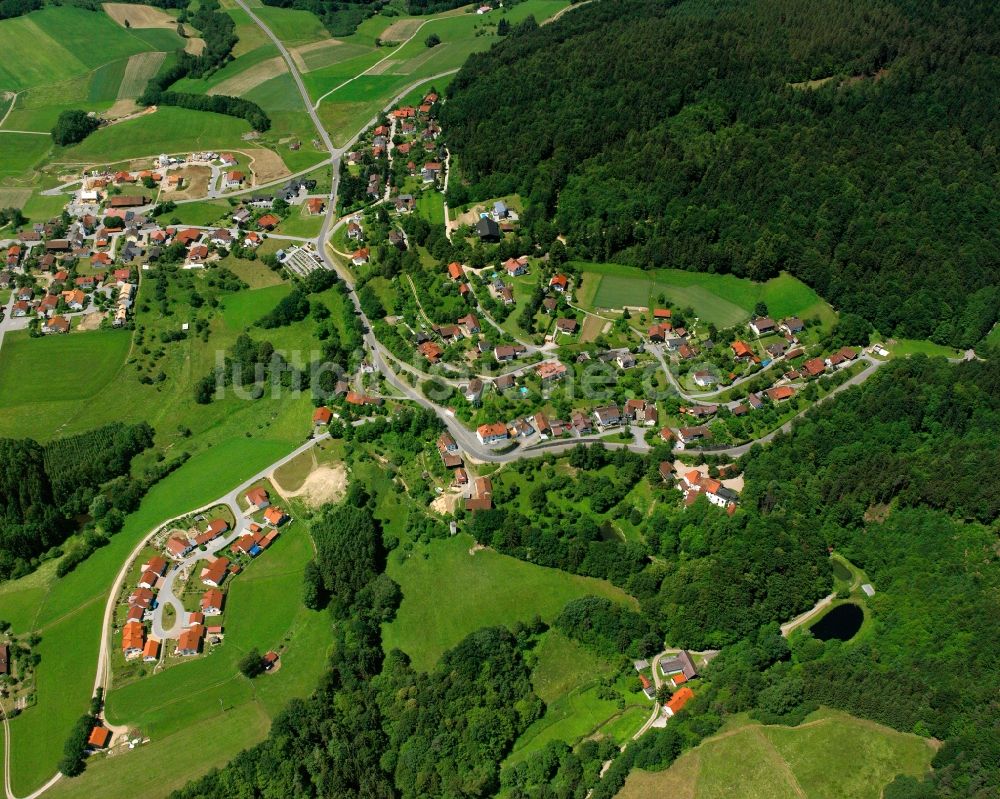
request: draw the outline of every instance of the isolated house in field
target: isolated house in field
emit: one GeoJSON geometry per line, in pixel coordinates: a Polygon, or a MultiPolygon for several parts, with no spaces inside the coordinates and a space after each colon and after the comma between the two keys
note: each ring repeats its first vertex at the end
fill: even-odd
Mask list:
{"type": "Polygon", "coordinates": [[[106,727],[98,725],[93,727],[88,737],[87,744],[88,748],[95,749],[103,749],[107,747],[111,739],[111,731],[106,727]]]}
{"type": "Polygon", "coordinates": [[[315,409],[312,419],[314,425],[321,426],[329,424],[332,418],[332,412],[325,406],[321,406],[315,409]]]}

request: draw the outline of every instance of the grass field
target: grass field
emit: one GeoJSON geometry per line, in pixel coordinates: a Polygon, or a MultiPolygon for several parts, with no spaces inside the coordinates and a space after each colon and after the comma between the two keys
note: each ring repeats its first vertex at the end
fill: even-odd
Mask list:
{"type": "Polygon", "coordinates": [[[102,65],[153,48],[142,38],[119,26],[101,11],[90,11],[71,6],[50,6],[30,14],[0,21],[0,49],[5,53],[0,69],[0,85],[7,89],[17,90],[54,83],[76,75],[86,74],[102,65]],[[100,42],[100,47],[93,46],[93,42],[100,42]]]}
{"type": "Polygon", "coordinates": [[[5,132],[0,134],[0,180],[9,177],[20,176],[36,167],[51,150],[53,145],[50,136],[11,133],[5,132]]]}
{"type": "Polygon", "coordinates": [[[249,132],[249,126],[244,120],[224,115],[163,106],[154,113],[98,130],[79,144],[64,151],[57,160],[80,163],[107,163],[146,156],[159,152],[182,152],[192,149],[206,149],[238,146],[243,133],[249,132]]]}
{"type": "Polygon", "coordinates": [[[330,38],[320,19],[311,12],[270,6],[263,6],[254,11],[281,41],[287,45],[296,46],[323,39],[330,38]]]}
{"type": "Polygon", "coordinates": [[[574,265],[582,272],[583,278],[577,299],[582,306],[591,310],[598,308],[619,309],[625,306],[648,307],[654,304],[659,293],[665,294],[668,303],[675,307],[692,307],[701,318],[722,328],[738,324],[748,318],[757,302],[765,301],[771,315],[777,318],[793,315],[809,318],[816,316],[828,324],[836,318],[833,310],[811,289],[799,280],[785,273],[764,283],[758,283],[728,275],[718,275],[678,270],[646,270],[615,264],[595,264],[578,262],[574,265]]]}
{"type": "Polygon", "coordinates": [[[225,325],[230,330],[241,331],[250,326],[275,307],[278,302],[291,291],[291,285],[283,284],[241,292],[228,297],[224,300],[221,308],[225,325]]]}
{"type": "Polygon", "coordinates": [[[830,710],[821,710],[797,728],[761,725],[744,721],[730,724],[723,731],[678,759],[669,769],[661,772],[633,771],[618,797],[622,799],[646,799],[651,796],[682,796],[703,799],[727,799],[735,795],[745,799],[880,799],[884,787],[898,774],[919,776],[927,771],[933,751],[926,740],[830,710]]]}
{"type": "Polygon", "coordinates": [[[157,220],[162,223],[168,223],[173,219],[179,219],[181,224],[194,225],[210,225],[219,221],[231,214],[232,209],[228,202],[223,201],[201,201],[180,204],[172,211],[157,220]]]}
{"type": "Polygon", "coordinates": [[[56,400],[84,400],[93,396],[110,382],[121,368],[131,343],[131,334],[126,331],[93,331],[88,333],[32,339],[24,332],[8,334],[0,351],[0,374],[19,377],[0,381],[0,408],[56,400]],[[32,363],[53,364],[53,369],[22,369],[18,367],[32,363]]]}
{"type": "Polygon", "coordinates": [[[561,740],[570,745],[594,734],[608,735],[621,744],[637,731],[649,714],[652,704],[640,693],[633,693],[625,686],[616,683],[616,687],[626,698],[626,710],[619,710],[616,702],[598,696],[599,682],[602,678],[614,678],[616,670],[615,664],[594,654],[556,630],[550,630],[533,652],[536,661],[532,674],[534,692],[547,704],[544,716],[529,727],[516,743],[507,763],[516,763],[554,740],[561,740]]]}
{"type": "Polygon", "coordinates": [[[391,557],[388,574],[401,585],[404,598],[395,621],[383,628],[383,644],[386,651],[397,647],[410,656],[415,667],[422,670],[430,669],[442,653],[470,633],[484,626],[510,625],[519,620],[528,621],[536,615],[550,621],[573,598],[593,593],[627,602],[628,595],[604,581],[581,577],[534,565],[485,549],[469,555],[473,542],[469,536],[462,534],[419,547],[403,562],[391,557]]]}

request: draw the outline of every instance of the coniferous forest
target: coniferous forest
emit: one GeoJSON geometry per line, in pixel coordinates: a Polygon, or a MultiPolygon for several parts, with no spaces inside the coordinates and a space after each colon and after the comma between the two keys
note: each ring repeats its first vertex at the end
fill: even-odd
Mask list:
{"type": "Polygon", "coordinates": [[[962,348],[976,345],[997,319],[1000,213],[997,154],[1000,29],[996,4],[987,0],[937,4],[914,0],[688,0],[603,0],[546,26],[522,25],[491,51],[473,55],[451,85],[441,118],[465,180],[450,182],[451,206],[519,191],[537,216],[551,219],[582,258],[732,274],[763,280],[787,269],[843,311],[859,313],[886,335],[925,337],[962,348]]]}

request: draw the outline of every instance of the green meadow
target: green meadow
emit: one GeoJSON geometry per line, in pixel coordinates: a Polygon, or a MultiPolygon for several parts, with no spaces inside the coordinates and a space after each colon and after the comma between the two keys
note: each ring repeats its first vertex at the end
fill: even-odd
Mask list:
{"type": "Polygon", "coordinates": [[[432,667],[442,653],[470,633],[484,626],[511,625],[518,621],[529,621],[537,615],[550,622],[571,599],[590,594],[605,596],[624,602],[630,600],[626,594],[605,581],[582,577],[524,562],[487,549],[469,553],[474,543],[470,535],[460,534],[450,538],[416,546],[410,555],[401,561],[399,555],[390,556],[388,573],[401,586],[404,598],[395,621],[383,627],[383,645],[386,651],[397,648],[409,654],[416,669],[426,670],[432,667]]]}
{"type": "Polygon", "coordinates": [[[0,50],[5,54],[0,67],[0,84],[5,88],[18,90],[55,83],[73,76],[86,74],[105,64],[154,48],[142,37],[119,26],[102,11],[91,11],[68,6],[50,6],[23,16],[0,21],[0,50]]]}
{"type": "Polygon", "coordinates": [[[793,315],[808,317],[816,316],[828,323],[835,319],[835,313],[813,290],[786,272],[764,283],[758,283],[731,275],[722,275],[676,270],[646,270],[622,265],[575,262],[574,266],[583,275],[582,284],[577,294],[577,302],[586,309],[620,309],[625,306],[648,307],[655,305],[657,296],[664,293],[668,304],[674,307],[691,307],[700,318],[721,328],[736,325],[748,319],[758,301],[766,302],[771,315],[777,318],[793,315]]]}
{"type": "Polygon", "coordinates": [[[165,106],[161,106],[156,112],[98,130],[82,142],[65,150],[57,156],[58,160],[73,163],[108,163],[133,158],[150,157],[159,152],[175,153],[198,149],[216,149],[239,144],[243,134],[249,131],[249,126],[244,120],[224,115],[165,106]]]}
{"type": "Polygon", "coordinates": [[[926,739],[903,733],[835,711],[821,709],[798,727],[766,726],[737,719],[731,722],[718,734],[680,757],[670,768],[659,772],[634,771],[618,795],[619,799],[644,799],[651,796],[696,796],[700,799],[725,799],[737,795],[746,799],[880,799],[885,786],[900,774],[918,777],[926,773],[935,750],[926,739]]]}
{"type": "Polygon", "coordinates": [[[91,398],[107,385],[119,371],[131,344],[131,333],[123,330],[100,330],[61,336],[53,336],[37,339],[29,338],[26,332],[7,333],[0,354],[0,375],[18,375],[18,379],[0,381],[0,408],[62,399],[83,400],[91,398]],[[42,368],[24,368],[33,363],[38,364],[42,368]]]}

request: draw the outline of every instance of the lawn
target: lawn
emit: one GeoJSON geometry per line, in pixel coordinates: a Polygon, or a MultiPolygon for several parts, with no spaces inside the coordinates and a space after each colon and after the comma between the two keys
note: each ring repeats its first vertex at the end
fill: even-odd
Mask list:
{"type": "Polygon", "coordinates": [[[592,593],[628,602],[628,595],[604,581],[582,577],[527,563],[486,549],[469,555],[474,540],[463,534],[416,547],[402,563],[397,555],[390,558],[388,573],[401,586],[404,598],[395,621],[383,627],[383,644],[386,651],[399,648],[410,656],[415,667],[422,670],[431,668],[443,652],[472,632],[485,626],[510,625],[518,621],[527,621],[538,615],[550,622],[571,599],[592,593]]]}
{"type": "Polygon", "coordinates": [[[750,316],[757,301],[765,302],[771,315],[778,318],[794,315],[806,317],[818,316],[823,322],[830,323],[836,318],[834,312],[814,291],[797,279],[785,273],[764,283],[757,283],[730,275],[719,275],[679,270],[646,270],[615,264],[595,264],[579,262],[574,264],[584,277],[576,299],[586,309],[605,308],[619,309],[624,306],[649,307],[656,304],[658,296],[661,292],[672,307],[692,307],[700,318],[721,328],[739,324],[750,316]]]}
{"type": "Polygon", "coordinates": [[[93,396],[113,380],[122,367],[131,343],[131,333],[121,330],[111,331],[99,330],[84,333],[38,338],[30,338],[26,332],[8,334],[0,351],[0,374],[10,377],[16,374],[18,378],[0,380],[0,409],[31,403],[37,410],[39,402],[66,400],[83,400],[93,396]]]}
{"type": "Polygon", "coordinates": [[[958,358],[962,357],[962,352],[953,348],[937,344],[928,340],[900,339],[893,339],[892,343],[884,344],[890,353],[890,357],[906,357],[917,354],[921,354],[933,357],[958,358]]]}
{"type": "Polygon", "coordinates": [[[733,795],[753,799],[879,799],[885,786],[901,773],[919,777],[927,771],[933,751],[927,740],[824,708],[797,728],[738,722],[681,757],[670,768],[660,772],[633,771],[619,795],[619,799],[639,799],[659,795],[696,796],[700,799],[727,799],[733,795]]]}
{"type": "Polygon", "coordinates": [[[324,214],[310,214],[306,207],[306,203],[292,207],[289,212],[289,216],[276,228],[274,232],[284,235],[313,239],[318,236],[324,220],[324,214]]]}
{"type": "Polygon", "coordinates": [[[169,224],[175,219],[180,221],[176,224],[207,226],[220,222],[230,223],[230,215],[233,209],[227,201],[197,201],[193,202],[178,204],[174,210],[162,215],[157,220],[162,224],[169,224]]]}

